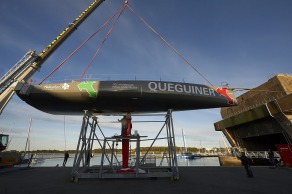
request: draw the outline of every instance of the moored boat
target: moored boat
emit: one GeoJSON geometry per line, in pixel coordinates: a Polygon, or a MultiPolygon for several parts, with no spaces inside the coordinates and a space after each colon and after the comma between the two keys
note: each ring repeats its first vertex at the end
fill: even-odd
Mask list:
{"type": "Polygon", "coordinates": [[[197,154],[188,153],[184,153],[180,155],[177,155],[177,158],[184,159],[196,159],[201,158],[201,156],[197,154]]]}

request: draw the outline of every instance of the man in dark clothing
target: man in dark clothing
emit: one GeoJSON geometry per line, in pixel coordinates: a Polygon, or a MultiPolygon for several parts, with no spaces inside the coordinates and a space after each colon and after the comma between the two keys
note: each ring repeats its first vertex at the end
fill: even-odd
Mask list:
{"type": "Polygon", "coordinates": [[[253,173],[252,172],[249,164],[250,164],[248,156],[247,158],[244,152],[242,152],[240,157],[239,156],[240,161],[241,159],[242,167],[243,165],[247,173],[248,178],[249,177],[253,177],[253,173]]]}
{"type": "Polygon", "coordinates": [[[69,157],[69,154],[67,150],[64,155],[64,159],[63,166],[64,168],[66,164],[69,157]]]}
{"type": "Polygon", "coordinates": [[[120,120],[117,121],[121,122],[122,127],[121,130],[121,134],[122,136],[126,136],[127,134],[128,122],[126,116],[125,116],[120,120]]]}
{"type": "Polygon", "coordinates": [[[272,166],[276,167],[275,163],[274,154],[272,150],[273,149],[269,149],[268,154],[269,161],[272,166]]]}

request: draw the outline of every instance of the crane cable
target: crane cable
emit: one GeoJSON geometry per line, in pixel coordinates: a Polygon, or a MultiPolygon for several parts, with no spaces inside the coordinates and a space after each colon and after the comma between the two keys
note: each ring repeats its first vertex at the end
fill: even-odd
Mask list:
{"type": "Polygon", "coordinates": [[[263,90],[251,88],[227,88],[233,91],[242,91],[246,90],[252,92],[269,92],[274,93],[281,92],[292,93],[292,90],[285,90],[287,91],[281,90],[283,91],[279,90],[267,90],[261,89],[263,90]]]}
{"type": "Polygon", "coordinates": [[[125,1],[125,3],[120,10],[119,10],[109,19],[95,32],[87,39],[80,45],[67,57],[40,82],[39,85],[41,84],[50,76],[57,70],[71,57],[82,47],[94,36],[104,27],[118,14],[120,14],[119,15],[115,22],[112,26],[111,28],[106,35],[103,41],[96,51],[94,55],[88,64],[86,68],[82,74],[79,80],[80,81],[81,81],[89,67],[92,63],[95,58],[114,27],[125,8],[127,7],[152,31],[161,39],[166,43],[168,47],[169,47],[184,61],[196,72],[205,80],[211,85],[213,86],[213,84],[201,73],[177,50],[164,38],[163,38],[161,34],[159,33],[144,20],[142,16],[141,16],[136,12],[134,10],[128,3],[128,1],[125,1]]]}
{"type": "Polygon", "coordinates": [[[127,5],[128,7],[140,20],[152,31],[161,39],[162,39],[162,41],[166,43],[168,47],[169,47],[183,60],[196,72],[205,80],[211,85],[213,86],[213,84],[201,73],[182,55],[179,51],[174,48],[174,46],[173,46],[163,38],[161,34],[160,34],[144,20],[138,13],[134,11],[132,7],[128,4],[127,5]]]}
{"type": "Polygon", "coordinates": [[[118,21],[121,15],[125,9],[127,5],[127,0],[125,4],[122,8],[117,18],[114,23],[113,23],[111,27],[105,36],[104,39],[101,44],[97,49],[90,61],[86,67],[84,71],[79,79],[79,81],[81,81],[88,69],[96,57],[102,47],[110,34],[118,21]]]}
{"type": "Polygon", "coordinates": [[[66,135],[66,122],[65,118],[66,119],[64,114],[64,134],[65,146],[65,150],[67,150],[67,143],[66,138],[67,140],[66,135]]]}
{"type": "Polygon", "coordinates": [[[116,15],[120,13],[125,9],[126,5],[122,5],[124,6],[121,8],[112,16],[100,27],[88,38],[82,43],[70,54],[56,67],[38,84],[40,85],[49,77],[56,71],[70,58],[79,50],[92,38],[102,29],[114,18],[116,17],[116,15]]]}
{"type": "MultiPolygon", "coordinates": [[[[196,72],[212,86],[214,85],[198,70],[188,61],[185,57],[168,42],[167,42],[165,38],[163,38],[161,34],[160,34],[144,20],[143,17],[136,12],[134,10],[128,3],[127,6],[142,22],[152,31],[164,42],[181,58],[196,72]]],[[[256,92],[283,92],[285,91],[269,90],[259,90],[252,88],[228,88],[231,90],[236,91],[240,91],[247,90],[256,92]]],[[[292,92],[292,91],[286,91],[288,92],[292,92]]]]}

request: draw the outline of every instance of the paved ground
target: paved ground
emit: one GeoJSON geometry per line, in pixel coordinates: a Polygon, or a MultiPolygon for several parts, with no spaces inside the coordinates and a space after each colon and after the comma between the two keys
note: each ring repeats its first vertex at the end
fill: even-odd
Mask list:
{"type": "Polygon", "coordinates": [[[95,180],[83,179],[76,183],[69,182],[71,169],[70,167],[41,167],[27,169],[15,170],[4,173],[0,173],[0,194],[15,194],[19,193],[24,194],[64,194],[68,193],[73,194],[93,193],[108,194],[162,194],[181,194],[196,193],[201,194],[214,193],[218,194],[222,193],[235,194],[251,194],[255,193],[260,194],[292,194],[292,168],[282,168],[272,169],[268,167],[252,167],[255,178],[247,178],[243,167],[179,167],[180,177],[180,181],[172,181],[168,178],[148,179],[129,179],[125,180],[117,179],[95,180]]]}

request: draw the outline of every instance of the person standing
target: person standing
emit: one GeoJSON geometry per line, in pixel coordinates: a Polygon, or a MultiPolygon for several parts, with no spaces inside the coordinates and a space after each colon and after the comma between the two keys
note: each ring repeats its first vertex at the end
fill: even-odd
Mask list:
{"type": "Polygon", "coordinates": [[[274,153],[271,148],[270,150],[269,148],[268,153],[269,162],[272,166],[276,167],[275,162],[274,153]]]}
{"type": "Polygon", "coordinates": [[[128,121],[127,120],[126,116],[122,116],[124,117],[120,120],[117,121],[121,122],[121,136],[127,136],[128,121]]]}
{"type": "Polygon", "coordinates": [[[247,173],[247,175],[249,178],[253,177],[253,173],[250,167],[250,165],[249,158],[244,154],[246,153],[242,152],[240,158],[239,156],[240,161],[241,159],[242,167],[243,165],[247,173]]]}
{"type": "Polygon", "coordinates": [[[66,164],[69,157],[69,154],[67,150],[64,155],[63,167],[65,167],[66,164]]]}
{"type": "Polygon", "coordinates": [[[118,121],[121,122],[122,128],[121,132],[122,140],[122,159],[123,163],[122,164],[122,168],[125,169],[129,168],[128,162],[129,160],[129,145],[131,133],[132,125],[132,121],[131,114],[129,113],[120,120],[118,121]]]}

